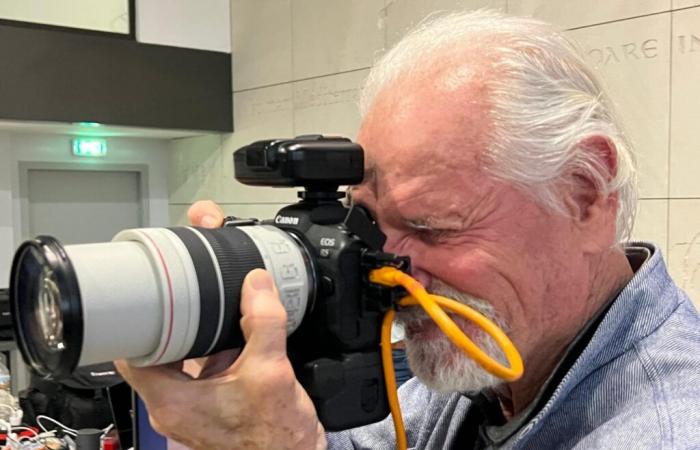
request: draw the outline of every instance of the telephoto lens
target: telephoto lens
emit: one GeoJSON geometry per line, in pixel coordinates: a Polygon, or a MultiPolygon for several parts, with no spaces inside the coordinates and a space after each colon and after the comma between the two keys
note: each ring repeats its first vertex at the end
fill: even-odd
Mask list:
{"type": "Polygon", "coordinates": [[[310,258],[302,243],[292,235],[270,225],[251,225],[210,229],[192,227],[132,229],[119,232],[112,242],[63,246],[54,238],[42,236],[21,245],[14,258],[11,277],[11,306],[17,340],[25,358],[37,374],[59,378],[69,376],[77,367],[124,358],[138,366],[154,365],[211,354],[226,349],[243,347],[243,338],[239,326],[241,285],[248,272],[256,268],[266,268],[273,276],[282,301],[288,313],[288,333],[293,332],[302,321],[315,287],[310,258]]]}

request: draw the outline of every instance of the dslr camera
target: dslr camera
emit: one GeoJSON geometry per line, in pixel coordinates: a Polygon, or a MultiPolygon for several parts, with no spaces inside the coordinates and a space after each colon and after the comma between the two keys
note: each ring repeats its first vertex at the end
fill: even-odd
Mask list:
{"type": "Polygon", "coordinates": [[[409,258],[381,252],[385,238],[368,212],[360,206],[343,206],[340,186],[362,182],[364,161],[363,148],[347,139],[311,136],[255,142],[234,152],[235,176],[242,183],[257,186],[303,186],[299,202],[282,208],[272,220],[228,218],[220,229],[189,227],[131,229],[117,233],[112,242],[64,246],[48,235],[24,242],[15,253],[11,274],[11,305],[17,341],[26,363],[41,377],[59,379],[70,376],[78,367],[124,358],[138,366],[157,365],[245,346],[240,326],[240,290],[245,275],[256,267],[270,271],[288,316],[288,353],[297,377],[313,400],[320,420],[328,431],[345,429],[382,420],[389,412],[380,354],[380,331],[383,314],[405,294],[402,288],[389,288],[369,282],[369,271],[387,265],[409,272],[409,258]]]}

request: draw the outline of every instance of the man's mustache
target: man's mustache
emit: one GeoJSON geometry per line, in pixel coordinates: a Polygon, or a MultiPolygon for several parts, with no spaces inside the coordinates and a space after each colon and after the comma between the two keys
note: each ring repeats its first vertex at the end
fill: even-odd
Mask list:
{"type": "MultiPolygon", "coordinates": [[[[428,290],[429,293],[457,301],[470,307],[497,324],[501,329],[507,332],[508,327],[504,320],[498,316],[495,309],[491,303],[486,300],[476,297],[461,291],[448,284],[438,280],[434,280],[431,284],[428,290]]],[[[407,327],[411,327],[420,325],[420,323],[431,319],[421,307],[412,307],[403,308],[396,313],[396,318],[399,323],[407,327]]],[[[448,312],[448,315],[459,324],[465,320],[460,317],[448,312]]]]}

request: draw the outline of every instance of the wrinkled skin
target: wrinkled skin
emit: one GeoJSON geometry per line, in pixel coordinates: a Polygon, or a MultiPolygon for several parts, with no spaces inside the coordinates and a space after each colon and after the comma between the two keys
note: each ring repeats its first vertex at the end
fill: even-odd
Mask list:
{"type": "MultiPolygon", "coordinates": [[[[362,126],[358,138],[366,153],[368,178],[352,191],[354,201],[370,208],[387,238],[385,251],[411,256],[413,275],[429,288],[436,279],[491,304],[524,358],[526,373],[521,380],[498,388],[507,413],[516,413],[529,403],[571,339],[610,296],[631,277],[632,272],[622,252],[614,246],[617,196],[601,197],[589,183],[562,184],[560,192],[570,214],[564,215],[547,210],[525,192],[512,184],[494,179],[483,166],[482,156],[488,142],[485,136],[490,126],[489,117],[483,113],[489,103],[480,71],[460,72],[471,78],[456,86],[451,81],[453,74],[438,67],[421,75],[399,80],[377,97],[362,126]]],[[[612,150],[604,139],[597,139],[601,153],[613,165],[612,150]]],[[[423,333],[421,339],[446,339],[439,333],[423,333]]],[[[424,327],[436,328],[429,320],[424,327]]]]}
{"type": "MultiPolygon", "coordinates": [[[[515,185],[494,179],[484,168],[482,156],[489,139],[488,99],[480,70],[458,70],[459,81],[445,64],[435,64],[423,73],[400,79],[379,94],[363,123],[357,140],[366,150],[367,178],[353,190],[353,200],[370,208],[388,239],[384,250],[410,256],[415,275],[428,289],[435,279],[488,302],[510,329],[510,336],[524,357],[526,372],[521,380],[497,387],[506,414],[516,414],[530,402],[571,339],[584,324],[633,274],[623,254],[614,244],[617,196],[600,196],[581,173],[577,183],[562,183],[560,193],[569,214],[552,213],[515,185]]],[[[210,359],[197,380],[180,372],[180,365],[136,369],[123,362],[117,367],[146,401],[155,428],[195,448],[285,448],[312,449],[325,447],[323,433],[309,398],[295,379],[285,353],[284,312],[273,290],[254,291],[250,276],[244,287],[242,300],[243,326],[248,344],[232,366],[233,356],[227,353],[210,359]]],[[[188,212],[193,224],[219,225],[223,215],[219,207],[210,202],[197,202],[188,212]]],[[[614,151],[604,138],[591,140],[613,174],[615,167],[614,151]]],[[[444,339],[437,333],[421,332],[425,339],[444,339]]],[[[256,271],[254,280],[261,280],[262,274],[256,271]]]]}

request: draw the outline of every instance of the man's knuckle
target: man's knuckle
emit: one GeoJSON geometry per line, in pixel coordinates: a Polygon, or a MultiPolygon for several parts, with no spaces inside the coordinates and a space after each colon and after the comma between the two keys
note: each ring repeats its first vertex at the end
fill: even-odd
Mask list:
{"type": "Polygon", "coordinates": [[[280,314],[276,312],[271,313],[257,314],[252,314],[244,316],[242,320],[245,325],[252,329],[260,329],[264,328],[269,330],[278,329],[286,329],[287,320],[286,313],[280,314]]]}
{"type": "Polygon", "coordinates": [[[170,435],[181,426],[181,421],[178,414],[174,414],[160,409],[149,414],[149,421],[153,429],[160,434],[165,435],[170,435]]]}
{"type": "Polygon", "coordinates": [[[271,391],[284,392],[288,392],[296,382],[295,374],[291,366],[287,361],[281,362],[271,362],[264,364],[240,379],[240,385],[243,392],[247,392],[253,399],[268,398],[271,391]]]}

